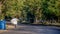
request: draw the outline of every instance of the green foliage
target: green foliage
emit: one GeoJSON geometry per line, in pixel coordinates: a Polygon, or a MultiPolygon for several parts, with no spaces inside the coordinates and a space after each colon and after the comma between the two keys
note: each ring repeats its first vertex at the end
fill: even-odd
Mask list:
{"type": "Polygon", "coordinates": [[[4,3],[5,9],[4,9],[6,13],[7,16],[17,16],[15,15],[21,16],[21,11],[23,4],[24,1],[20,0],[6,0],[4,3]]]}
{"type": "MultiPolygon", "coordinates": [[[[51,19],[51,18],[55,19],[56,17],[59,18],[60,18],[60,0],[1,0],[0,1],[2,1],[3,6],[1,7],[3,7],[2,12],[2,16],[4,14],[8,16],[16,16],[21,17],[25,19],[28,17],[28,15],[26,14],[30,13],[30,14],[35,16],[34,20],[35,18],[35,21],[37,21],[41,19],[51,19]]],[[[30,17],[31,16],[29,16],[29,17],[30,17]]]]}
{"type": "Polygon", "coordinates": [[[59,0],[42,0],[42,5],[43,11],[43,15],[50,18],[54,18],[54,16],[60,16],[60,13],[59,15],[60,11],[59,8],[60,10],[59,4],[60,4],[59,0]]]}

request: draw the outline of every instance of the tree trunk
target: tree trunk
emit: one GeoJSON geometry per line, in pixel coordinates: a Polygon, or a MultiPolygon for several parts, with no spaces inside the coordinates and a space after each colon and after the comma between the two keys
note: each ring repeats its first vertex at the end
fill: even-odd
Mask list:
{"type": "Polygon", "coordinates": [[[58,23],[60,23],[60,17],[58,17],[58,23]]]}

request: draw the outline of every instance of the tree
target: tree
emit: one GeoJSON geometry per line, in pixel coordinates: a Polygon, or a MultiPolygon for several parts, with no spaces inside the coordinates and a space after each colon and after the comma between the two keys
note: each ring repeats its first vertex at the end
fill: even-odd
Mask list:
{"type": "MultiPolygon", "coordinates": [[[[13,17],[13,16],[17,16],[23,18],[23,20],[25,20],[28,19],[29,20],[31,18],[34,19],[34,21],[35,23],[38,23],[38,22],[41,19],[41,20],[51,20],[51,19],[54,19],[55,20],[55,19],[57,20],[57,19],[60,20],[60,2],[59,2],[60,0],[23,0],[23,1],[22,0],[0,0],[0,1],[2,1],[2,9],[1,10],[2,10],[2,15],[4,15],[4,16],[7,15],[7,16],[12,16],[13,17]],[[34,16],[32,17],[32,15],[34,16]],[[28,15],[29,14],[29,15],[28,15]],[[34,17],[34,18],[33,18],[34,17]]],[[[1,7],[1,6],[0,6],[1,7]]]]}
{"type": "Polygon", "coordinates": [[[48,20],[54,19],[55,20],[60,19],[60,17],[59,19],[60,13],[59,15],[60,11],[59,8],[60,10],[59,3],[60,5],[59,0],[42,0],[42,7],[43,11],[41,12],[43,12],[43,16],[46,16],[43,18],[50,19],[48,20]]]}
{"type": "Polygon", "coordinates": [[[41,0],[26,0],[24,3],[23,9],[25,12],[27,18],[29,16],[26,14],[30,13],[30,14],[35,16],[34,19],[36,24],[37,22],[41,17],[41,13],[42,15],[41,10],[41,0]]]}
{"type": "Polygon", "coordinates": [[[4,19],[4,14],[2,10],[3,10],[3,4],[4,0],[0,0],[0,20],[3,19],[4,19]]]}
{"type": "Polygon", "coordinates": [[[5,13],[6,11],[6,15],[9,16],[17,16],[17,14],[20,18],[21,14],[22,11],[21,11],[23,4],[24,1],[20,0],[6,0],[4,3],[5,8],[4,11],[5,13]]]}

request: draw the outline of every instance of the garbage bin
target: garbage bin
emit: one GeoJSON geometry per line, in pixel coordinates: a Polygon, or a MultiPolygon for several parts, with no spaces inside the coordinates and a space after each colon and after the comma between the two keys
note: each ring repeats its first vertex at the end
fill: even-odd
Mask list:
{"type": "Polygon", "coordinates": [[[0,30],[5,30],[6,28],[6,21],[4,20],[0,20],[0,30]]]}

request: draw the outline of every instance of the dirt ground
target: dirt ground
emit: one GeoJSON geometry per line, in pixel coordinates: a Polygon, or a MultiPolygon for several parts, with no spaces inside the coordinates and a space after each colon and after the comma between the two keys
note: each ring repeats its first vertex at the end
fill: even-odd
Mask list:
{"type": "Polygon", "coordinates": [[[0,30],[0,33],[6,32],[11,29],[14,29],[14,26],[12,25],[6,25],[6,30],[0,30]]]}
{"type": "Polygon", "coordinates": [[[6,25],[6,29],[14,29],[14,25],[6,25]]]}

